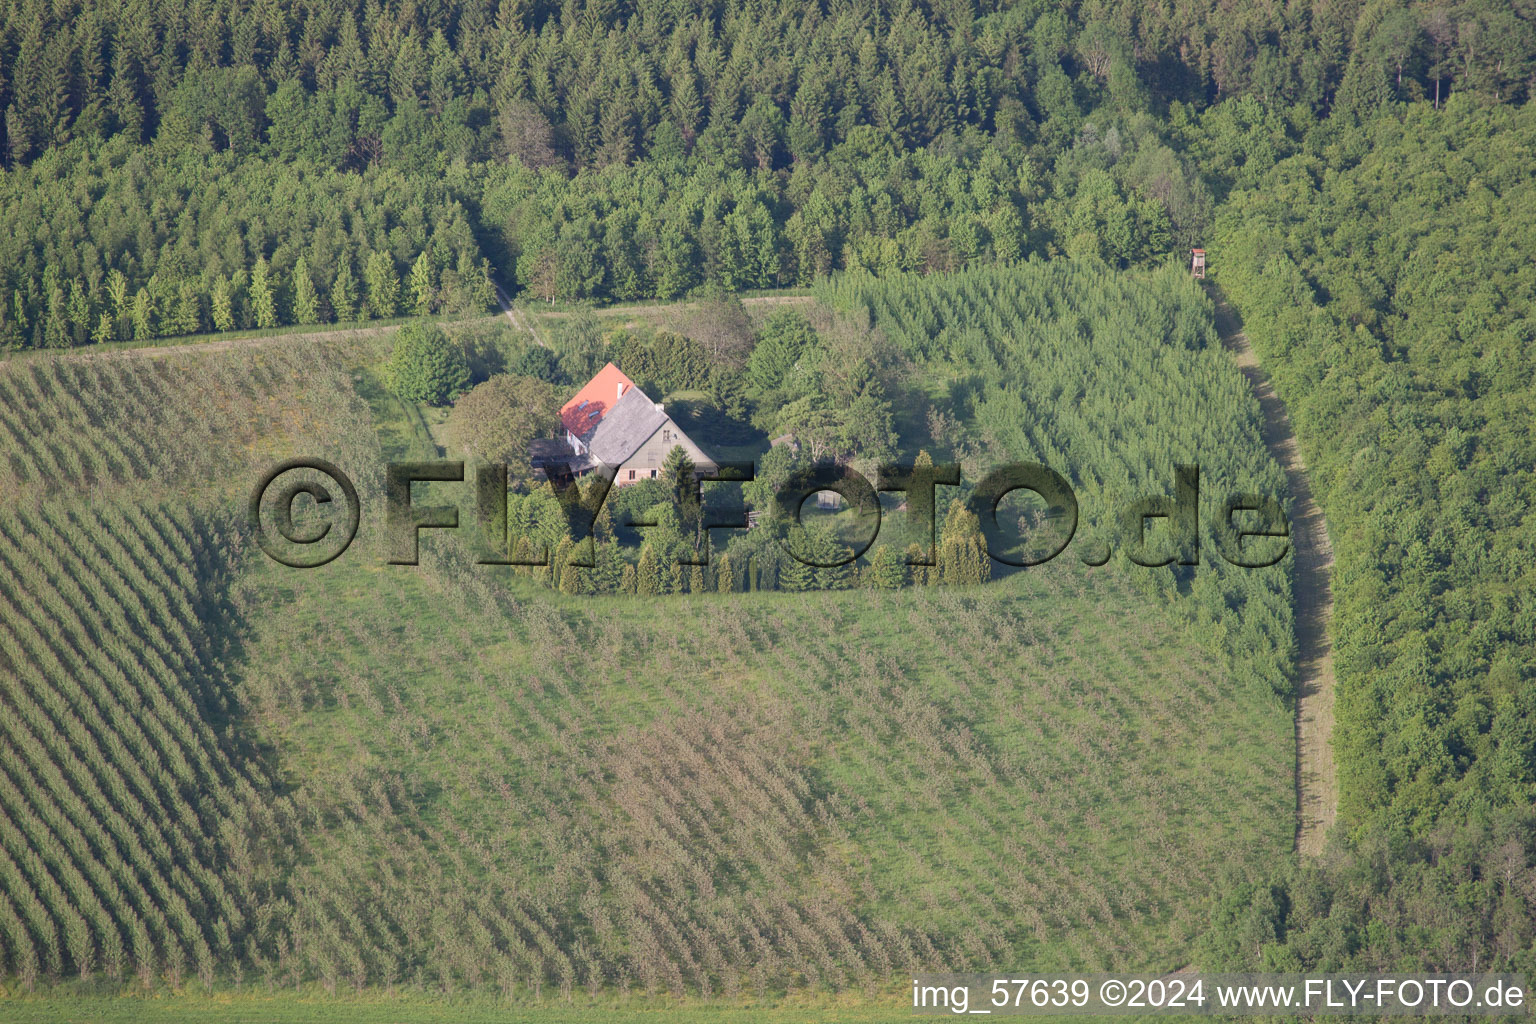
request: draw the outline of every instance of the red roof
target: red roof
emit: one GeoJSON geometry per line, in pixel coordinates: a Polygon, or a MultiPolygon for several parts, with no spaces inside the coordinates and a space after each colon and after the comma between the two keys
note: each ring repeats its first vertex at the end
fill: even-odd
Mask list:
{"type": "Polygon", "coordinates": [[[560,414],[562,423],[569,432],[577,437],[582,437],[592,430],[623,393],[634,386],[634,382],[610,362],[603,367],[579,392],[562,407],[560,414]]]}

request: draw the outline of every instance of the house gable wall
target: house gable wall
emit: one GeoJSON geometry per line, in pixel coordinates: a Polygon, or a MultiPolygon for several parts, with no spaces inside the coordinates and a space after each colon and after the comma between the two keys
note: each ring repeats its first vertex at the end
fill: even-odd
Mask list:
{"type": "Polygon", "coordinates": [[[620,467],[615,483],[619,485],[650,478],[653,468],[658,478],[667,455],[673,447],[680,445],[686,450],[699,471],[712,471],[716,464],[668,418],[657,429],[620,467]],[[629,471],[635,471],[634,481],[629,478],[629,471]]]}

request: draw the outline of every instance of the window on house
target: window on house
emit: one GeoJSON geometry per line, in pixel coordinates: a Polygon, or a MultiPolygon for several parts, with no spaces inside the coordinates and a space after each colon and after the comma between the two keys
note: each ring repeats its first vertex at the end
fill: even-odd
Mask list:
{"type": "Polygon", "coordinates": [[[650,476],[653,478],[657,476],[657,470],[653,468],[650,471],[650,476]]]}
{"type": "Polygon", "coordinates": [[[662,437],[663,443],[669,443],[672,439],[672,435],[670,430],[664,429],[662,433],[662,437]]]}
{"type": "Polygon", "coordinates": [[[633,468],[628,471],[628,479],[632,480],[636,479],[636,472],[633,468]]]}

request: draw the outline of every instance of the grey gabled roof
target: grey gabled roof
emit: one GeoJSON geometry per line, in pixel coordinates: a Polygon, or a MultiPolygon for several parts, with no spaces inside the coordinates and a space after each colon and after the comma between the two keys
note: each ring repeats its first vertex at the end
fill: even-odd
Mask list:
{"type": "Polygon", "coordinates": [[[639,387],[630,387],[603,416],[591,434],[589,441],[591,455],[605,464],[620,465],[632,455],[666,422],[667,417],[639,387]]]}

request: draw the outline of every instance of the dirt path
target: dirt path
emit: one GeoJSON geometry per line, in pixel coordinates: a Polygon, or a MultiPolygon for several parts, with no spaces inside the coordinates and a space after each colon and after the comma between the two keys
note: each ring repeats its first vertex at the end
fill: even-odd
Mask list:
{"type": "Polygon", "coordinates": [[[1248,380],[1262,408],[1264,441],[1285,472],[1294,504],[1292,539],[1295,556],[1293,583],[1298,651],[1299,693],[1296,720],[1297,850],[1311,856],[1321,852],[1326,831],[1333,822],[1338,807],[1334,763],[1329,741],[1332,730],[1335,680],[1328,626],[1332,611],[1331,572],[1333,556],[1324,518],[1314,498],[1301,453],[1284,406],[1251,349],[1236,311],[1232,309],[1218,286],[1207,283],[1216,307],[1216,324],[1224,344],[1248,380]]]}
{"type": "Polygon", "coordinates": [[[525,314],[521,313],[511,302],[507,294],[498,283],[492,282],[494,287],[497,301],[504,314],[517,330],[527,330],[536,344],[542,347],[548,347],[525,314]]]}

